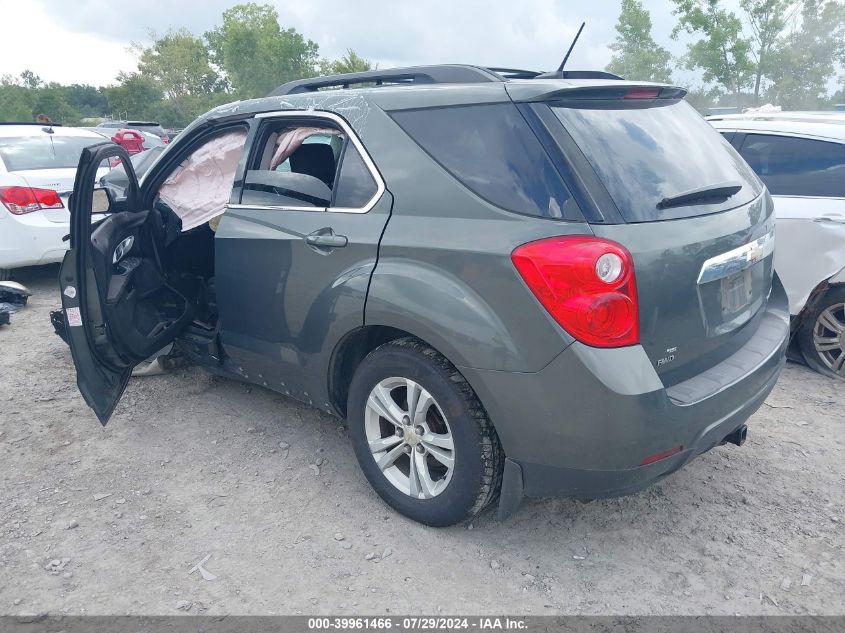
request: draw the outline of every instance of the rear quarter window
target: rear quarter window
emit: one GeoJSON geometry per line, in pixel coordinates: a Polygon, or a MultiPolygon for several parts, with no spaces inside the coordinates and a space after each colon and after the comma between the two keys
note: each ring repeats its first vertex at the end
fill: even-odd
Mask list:
{"type": "Polygon", "coordinates": [[[729,209],[754,200],[762,191],[759,181],[731,145],[688,104],[682,101],[640,103],[621,100],[591,101],[581,104],[574,101],[551,105],[551,109],[583,153],[627,222],[645,222],[699,216],[729,209]],[[665,198],[728,181],[739,182],[743,188],[722,204],[699,204],[660,209],[657,204],[665,198]]]}
{"type": "Polygon", "coordinates": [[[845,144],[803,138],[747,133],[739,152],[767,186],[772,194],[814,197],[845,197],[845,144]]]}
{"type": "Polygon", "coordinates": [[[518,213],[548,218],[584,221],[579,210],[548,154],[515,106],[509,103],[434,108],[391,112],[391,116],[429,155],[465,186],[482,198],[497,206],[518,213]]]}

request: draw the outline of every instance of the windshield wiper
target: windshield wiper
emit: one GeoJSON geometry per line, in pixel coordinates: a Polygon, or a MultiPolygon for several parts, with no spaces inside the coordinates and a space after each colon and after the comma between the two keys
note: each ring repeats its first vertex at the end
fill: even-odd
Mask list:
{"type": "Polygon", "coordinates": [[[710,185],[695,189],[662,199],[657,205],[658,209],[690,205],[694,203],[712,203],[723,202],[737,193],[742,189],[742,184],[736,181],[726,181],[726,182],[710,185]]]}

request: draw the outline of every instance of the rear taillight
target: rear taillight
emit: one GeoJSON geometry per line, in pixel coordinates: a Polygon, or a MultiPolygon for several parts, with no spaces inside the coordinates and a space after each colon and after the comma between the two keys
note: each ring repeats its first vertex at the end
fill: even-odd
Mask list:
{"type": "Polygon", "coordinates": [[[0,201],[12,214],[21,215],[44,209],[62,209],[64,205],[58,193],[54,190],[34,188],[22,186],[12,186],[8,187],[0,187],[0,201]]]}
{"type": "Polygon", "coordinates": [[[514,250],[511,257],[515,267],[529,288],[545,308],[560,325],[579,341],[595,347],[616,347],[637,344],[639,340],[639,310],[632,257],[626,248],[615,242],[588,236],[560,236],[527,243],[514,250]]]}
{"type": "Polygon", "coordinates": [[[164,144],[168,144],[170,143],[170,139],[168,136],[165,136],[161,137],[161,139],[164,144]]]}

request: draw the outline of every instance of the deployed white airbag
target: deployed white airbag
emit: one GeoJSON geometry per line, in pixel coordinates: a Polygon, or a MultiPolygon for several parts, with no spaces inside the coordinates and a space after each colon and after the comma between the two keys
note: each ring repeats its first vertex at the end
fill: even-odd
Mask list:
{"type": "Polygon", "coordinates": [[[194,152],[169,176],[159,191],[159,196],[182,220],[182,230],[186,231],[202,224],[222,214],[231,194],[235,173],[244,148],[246,137],[246,130],[239,129],[218,136],[209,141],[194,152]]]}
{"type": "Polygon", "coordinates": [[[332,128],[306,127],[302,128],[294,128],[283,131],[279,136],[276,142],[276,147],[270,165],[270,169],[274,170],[288,158],[303,144],[304,140],[310,136],[318,134],[323,135],[337,135],[341,132],[332,128]]]}

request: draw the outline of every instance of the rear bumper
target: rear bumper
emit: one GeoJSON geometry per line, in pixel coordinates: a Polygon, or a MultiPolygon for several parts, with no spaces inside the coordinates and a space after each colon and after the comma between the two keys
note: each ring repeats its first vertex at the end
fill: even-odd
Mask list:
{"type": "Polygon", "coordinates": [[[517,506],[522,495],[537,496],[560,495],[582,498],[612,497],[633,493],[669,474],[719,443],[742,425],[759,408],[776,383],[784,363],[789,334],[788,306],[784,289],[775,276],[772,293],[758,330],[742,348],[707,372],[667,389],[663,386],[641,346],[600,350],[574,343],[540,372],[518,374],[461,368],[489,413],[508,457],[500,509],[517,506]],[[641,465],[649,456],[680,447],[680,452],[655,462],[641,465]]]}
{"type": "Polygon", "coordinates": [[[26,266],[61,262],[69,245],[61,240],[69,232],[69,224],[49,221],[39,212],[20,216],[12,216],[4,208],[0,208],[0,268],[15,268],[26,266]]]}

